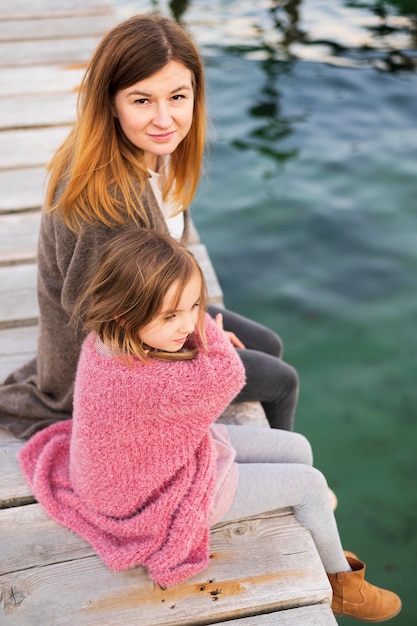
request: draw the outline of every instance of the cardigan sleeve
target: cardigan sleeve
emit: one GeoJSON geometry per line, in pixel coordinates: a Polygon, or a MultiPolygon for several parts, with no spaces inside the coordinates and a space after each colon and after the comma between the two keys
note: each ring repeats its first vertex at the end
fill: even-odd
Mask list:
{"type": "Polygon", "coordinates": [[[147,383],[147,390],[156,400],[155,409],[162,420],[172,421],[172,407],[180,407],[175,412],[175,424],[184,428],[197,427],[204,429],[218,417],[238,393],[246,381],[244,367],[238,354],[223,331],[218,328],[210,316],[206,313],[205,324],[208,348],[206,353],[202,347],[194,360],[171,362],[153,361],[151,368],[155,365],[155,376],[151,376],[147,383]]]}

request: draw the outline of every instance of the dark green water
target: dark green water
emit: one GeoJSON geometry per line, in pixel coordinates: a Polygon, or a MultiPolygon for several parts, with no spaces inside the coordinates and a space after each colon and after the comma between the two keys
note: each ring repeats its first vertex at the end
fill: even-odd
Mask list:
{"type": "MultiPolygon", "coordinates": [[[[245,1],[136,2],[121,0],[116,3],[122,15],[152,10],[179,17],[189,28],[206,56],[210,114],[212,122],[207,172],[194,205],[194,218],[220,278],[227,306],[274,328],[284,338],[287,360],[297,368],[302,383],[295,427],[312,441],[317,466],[323,470],[339,499],[337,517],[344,546],[358,553],[368,564],[369,580],[397,591],[403,600],[403,612],[390,623],[400,626],[417,625],[416,575],[417,559],[417,362],[417,4],[414,0],[391,2],[320,0],[299,2],[245,1]]],[[[345,617],[339,624],[355,623],[345,617]]]]}

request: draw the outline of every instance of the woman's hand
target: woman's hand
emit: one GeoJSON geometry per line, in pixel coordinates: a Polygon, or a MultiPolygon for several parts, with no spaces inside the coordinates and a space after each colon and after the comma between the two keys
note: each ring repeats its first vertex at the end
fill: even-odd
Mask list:
{"type": "Polygon", "coordinates": [[[219,313],[215,316],[214,320],[218,328],[220,328],[226,335],[229,339],[229,340],[234,347],[242,349],[245,349],[245,346],[240,340],[234,333],[229,331],[225,331],[223,327],[223,317],[221,313],[219,313]]]}

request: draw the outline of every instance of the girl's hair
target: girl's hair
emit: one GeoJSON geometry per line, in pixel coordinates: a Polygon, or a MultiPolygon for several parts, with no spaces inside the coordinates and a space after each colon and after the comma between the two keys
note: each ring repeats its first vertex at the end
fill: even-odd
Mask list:
{"type": "Polygon", "coordinates": [[[166,17],[154,15],[136,15],[113,28],[100,42],[88,66],[80,87],[77,108],[77,119],[71,132],[48,164],[49,176],[46,205],[49,210],[60,209],[67,225],[76,232],[82,221],[93,222],[97,220],[109,226],[132,219],[139,225],[149,228],[150,224],[140,200],[140,194],[149,177],[143,161],[143,151],[132,144],[126,137],[113,113],[112,105],[117,92],[150,77],[171,61],[178,61],[191,71],[194,94],[194,112],[190,130],[171,156],[164,189],[164,198],[169,193],[179,212],[189,205],[196,191],[202,167],[206,130],[206,114],[204,68],[199,52],[183,27],[166,17]]]}
{"type": "Polygon", "coordinates": [[[121,354],[128,363],[133,355],[145,362],[149,357],[167,360],[189,360],[196,356],[201,346],[205,347],[204,316],[207,301],[205,280],[200,266],[190,251],[170,236],[155,230],[139,229],[130,229],[116,236],[103,246],[96,261],[86,279],[85,284],[74,310],[74,320],[82,319],[87,331],[95,331],[102,341],[117,354],[121,354]],[[178,288],[173,306],[177,306],[186,285],[196,271],[201,278],[201,286],[199,313],[196,329],[200,339],[194,332],[188,337],[185,349],[179,352],[147,351],[139,337],[140,330],[152,321],[161,311],[165,295],[174,282],[178,280],[178,288]]]}

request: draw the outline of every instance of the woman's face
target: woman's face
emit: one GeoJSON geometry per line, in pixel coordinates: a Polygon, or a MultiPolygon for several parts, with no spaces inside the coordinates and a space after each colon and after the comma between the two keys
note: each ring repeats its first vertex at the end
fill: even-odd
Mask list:
{"type": "Polygon", "coordinates": [[[152,170],[157,170],[157,157],[172,154],[189,131],[192,123],[194,104],[194,96],[191,71],[182,64],[176,61],[171,61],[150,77],[136,83],[130,87],[117,92],[114,101],[114,114],[118,119],[121,127],[127,138],[137,147],[144,151],[145,165],[152,170]]]}

